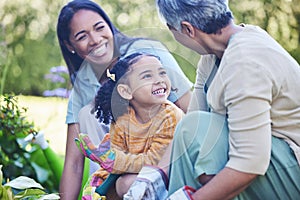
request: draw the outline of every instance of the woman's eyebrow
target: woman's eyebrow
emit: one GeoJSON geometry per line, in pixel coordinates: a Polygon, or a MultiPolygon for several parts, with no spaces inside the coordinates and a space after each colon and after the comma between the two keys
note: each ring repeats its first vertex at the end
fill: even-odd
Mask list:
{"type": "Polygon", "coordinates": [[[83,30],[81,31],[80,31],[74,35],[74,39],[75,38],[79,35],[87,31],[83,30]]]}
{"type": "Polygon", "coordinates": [[[100,24],[104,23],[103,19],[102,21],[101,19],[100,21],[95,23],[93,26],[94,27],[95,27],[100,24]]]}

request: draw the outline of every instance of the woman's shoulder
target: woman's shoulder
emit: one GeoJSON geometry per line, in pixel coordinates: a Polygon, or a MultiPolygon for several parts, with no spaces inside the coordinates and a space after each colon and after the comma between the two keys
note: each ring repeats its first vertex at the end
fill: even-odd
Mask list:
{"type": "Polygon", "coordinates": [[[92,85],[99,85],[98,79],[93,71],[92,66],[88,63],[86,62],[85,64],[84,62],[78,71],[76,75],[75,81],[74,82],[74,86],[77,85],[85,85],[83,84],[92,85]]]}
{"type": "Polygon", "coordinates": [[[152,51],[155,52],[159,50],[160,51],[167,51],[167,49],[160,41],[149,38],[136,38],[127,43],[122,45],[120,49],[121,55],[123,57],[130,54],[137,52],[146,52],[151,53],[152,51]]]}

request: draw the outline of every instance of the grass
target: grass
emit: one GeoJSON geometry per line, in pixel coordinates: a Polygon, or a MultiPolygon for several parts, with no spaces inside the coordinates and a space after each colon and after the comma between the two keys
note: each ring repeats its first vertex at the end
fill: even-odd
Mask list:
{"type": "Polygon", "coordinates": [[[67,99],[52,97],[46,97],[24,96],[18,96],[18,100],[19,106],[27,108],[26,116],[28,120],[33,122],[38,130],[44,131],[45,138],[49,141],[49,146],[57,153],[60,155],[64,155],[65,151],[67,131],[67,126],[65,123],[65,119],[67,108],[67,99]]]}

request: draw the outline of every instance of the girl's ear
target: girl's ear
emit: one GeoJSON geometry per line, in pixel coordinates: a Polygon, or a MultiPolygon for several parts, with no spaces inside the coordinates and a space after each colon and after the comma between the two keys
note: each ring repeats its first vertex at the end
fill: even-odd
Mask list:
{"type": "Polygon", "coordinates": [[[182,29],[182,33],[183,33],[189,36],[190,37],[194,37],[195,35],[195,30],[193,26],[188,22],[186,21],[182,21],[181,23],[182,29]]]}
{"type": "Polygon", "coordinates": [[[117,89],[117,90],[121,97],[127,100],[131,100],[132,98],[132,93],[131,89],[128,85],[124,84],[118,84],[117,89]]]}
{"type": "Polygon", "coordinates": [[[66,41],[64,41],[64,43],[69,51],[72,53],[75,52],[73,47],[66,41]]]}

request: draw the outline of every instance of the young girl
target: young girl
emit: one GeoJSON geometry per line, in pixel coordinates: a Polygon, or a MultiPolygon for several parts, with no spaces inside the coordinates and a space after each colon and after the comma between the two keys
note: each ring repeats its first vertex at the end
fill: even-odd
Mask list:
{"type": "MultiPolygon", "coordinates": [[[[135,52],[143,52],[159,56],[163,65],[167,71],[173,87],[177,89],[176,93],[171,92],[168,99],[185,111],[186,111],[191,95],[192,84],[184,74],[177,62],[165,46],[158,41],[146,38],[130,37],[119,31],[114,25],[102,7],[93,1],[83,0],[69,0],[61,10],[57,22],[57,34],[60,47],[63,57],[68,68],[73,87],[69,98],[66,118],[67,130],[67,138],[64,168],[61,180],[59,193],[62,200],[69,199],[77,199],[80,191],[83,176],[82,175],[84,167],[84,157],[75,145],[74,140],[80,132],[87,133],[94,144],[99,144],[108,128],[105,124],[100,125],[95,118],[94,113],[89,112],[92,108],[91,102],[94,100],[96,93],[107,79],[105,73],[107,69],[111,69],[115,62],[120,57],[124,57],[135,52]]],[[[89,167],[89,172],[94,172],[99,167],[93,163],[89,167]]]]}
{"type": "Polygon", "coordinates": [[[93,174],[85,189],[83,198],[91,198],[94,188],[100,185],[109,173],[118,174],[127,174],[120,177],[115,188],[120,198],[126,193],[129,187],[134,180],[137,174],[144,165],[156,165],[161,159],[166,149],[173,138],[176,125],[183,115],[182,111],[167,99],[172,88],[168,77],[165,70],[157,57],[149,54],[134,53],[118,61],[115,65],[107,74],[110,78],[100,89],[95,99],[95,108],[99,121],[107,124],[111,122],[110,133],[105,136],[98,148],[93,145],[86,134],[80,134],[79,138],[76,142],[85,156],[99,163],[102,168],[93,174]]]}

